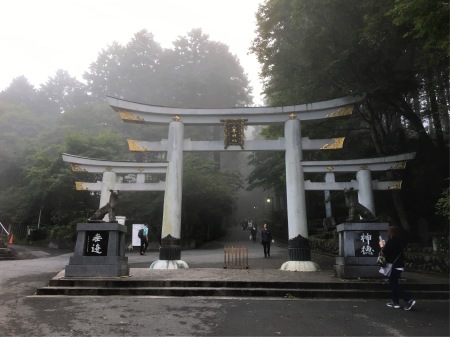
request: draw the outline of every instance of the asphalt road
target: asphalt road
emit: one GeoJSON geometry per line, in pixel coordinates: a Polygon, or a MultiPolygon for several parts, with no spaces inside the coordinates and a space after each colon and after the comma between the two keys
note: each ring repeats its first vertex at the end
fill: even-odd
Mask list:
{"type": "MultiPolygon", "coordinates": [[[[50,279],[65,267],[72,253],[61,254],[44,252],[29,253],[34,259],[0,261],[0,336],[449,336],[449,298],[436,301],[419,301],[413,311],[388,308],[383,300],[349,300],[242,298],[197,298],[121,297],[48,297],[34,296],[36,288],[47,285],[50,279]]],[[[130,255],[130,263],[137,265],[144,257],[134,253],[130,255]]]]}

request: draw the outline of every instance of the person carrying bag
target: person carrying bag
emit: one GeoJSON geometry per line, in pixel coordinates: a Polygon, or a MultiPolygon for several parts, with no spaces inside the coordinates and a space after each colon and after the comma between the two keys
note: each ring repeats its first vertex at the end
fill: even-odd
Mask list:
{"type": "MultiPolygon", "coordinates": [[[[387,263],[384,259],[384,265],[382,265],[379,271],[379,272],[385,276],[389,277],[391,274],[393,265],[394,265],[400,255],[393,261],[395,262],[391,263],[387,263]]],[[[383,261],[380,261],[380,265],[382,262],[383,261]]]]}
{"type": "Polygon", "coordinates": [[[400,308],[400,299],[403,299],[405,303],[404,310],[410,310],[416,303],[404,289],[400,286],[399,281],[400,276],[404,268],[404,249],[406,245],[405,235],[401,233],[400,228],[393,226],[389,226],[388,233],[388,239],[386,243],[382,240],[380,240],[379,244],[381,248],[381,252],[386,261],[386,266],[381,268],[379,272],[388,277],[392,295],[392,301],[386,304],[389,307],[396,308],[396,309],[400,308]]]}

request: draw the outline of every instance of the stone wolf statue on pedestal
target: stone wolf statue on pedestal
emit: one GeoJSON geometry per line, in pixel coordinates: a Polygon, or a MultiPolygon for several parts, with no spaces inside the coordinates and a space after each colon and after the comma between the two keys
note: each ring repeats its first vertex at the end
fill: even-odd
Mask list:
{"type": "Polygon", "coordinates": [[[372,221],[376,221],[377,219],[371,211],[364,206],[358,202],[358,198],[357,193],[354,188],[344,189],[345,201],[349,211],[349,215],[346,221],[349,222],[357,222],[362,221],[367,222],[372,221]],[[358,218],[361,216],[362,220],[358,218]]]}
{"type": "Polygon", "coordinates": [[[116,208],[119,191],[116,191],[110,190],[110,195],[109,202],[96,211],[88,220],[88,222],[103,222],[103,220],[102,220],[107,213],[109,217],[109,222],[117,222],[115,215],[115,208],[116,208]]]}

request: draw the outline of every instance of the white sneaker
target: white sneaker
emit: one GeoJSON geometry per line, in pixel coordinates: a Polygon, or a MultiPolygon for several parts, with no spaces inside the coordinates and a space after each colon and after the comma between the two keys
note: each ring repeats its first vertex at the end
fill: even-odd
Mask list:
{"type": "Polygon", "coordinates": [[[408,310],[407,311],[411,310],[411,309],[416,303],[416,301],[411,299],[412,300],[410,300],[407,302],[405,308],[404,306],[404,310],[408,310]]]}
{"type": "Polygon", "coordinates": [[[400,305],[397,303],[390,302],[386,304],[388,307],[396,308],[396,309],[400,308],[400,305]]]}

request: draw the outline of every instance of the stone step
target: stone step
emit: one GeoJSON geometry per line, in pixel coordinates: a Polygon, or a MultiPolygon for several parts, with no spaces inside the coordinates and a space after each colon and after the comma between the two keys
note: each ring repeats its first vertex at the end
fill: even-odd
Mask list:
{"type": "MultiPolygon", "coordinates": [[[[156,280],[96,280],[80,279],[74,280],[60,279],[50,281],[49,286],[37,289],[36,295],[58,296],[62,295],[71,296],[173,296],[177,297],[186,296],[225,297],[266,297],[289,298],[346,298],[350,299],[359,298],[390,298],[390,292],[388,284],[384,282],[321,283],[315,282],[264,282],[228,281],[192,281],[172,280],[168,281],[156,280]]],[[[448,298],[449,294],[448,284],[408,284],[407,289],[418,299],[437,299],[448,298]]]]}

